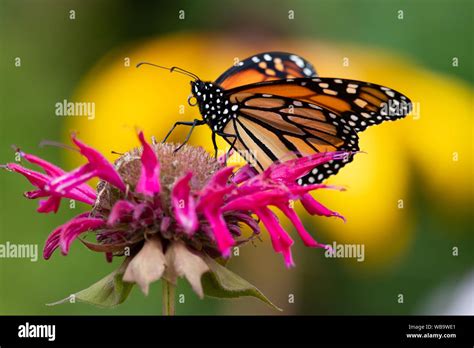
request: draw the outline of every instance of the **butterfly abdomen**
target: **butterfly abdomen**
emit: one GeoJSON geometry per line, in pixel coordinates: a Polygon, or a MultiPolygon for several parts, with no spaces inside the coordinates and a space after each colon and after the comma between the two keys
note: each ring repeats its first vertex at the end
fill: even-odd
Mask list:
{"type": "Polygon", "coordinates": [[[228,122],[233,118],[237,117],[238,106],[230,102],[228,98],[224,93],[224,90],[218,85],[207,82],[197,81],[192,88],[193,94],[197,101],[199,106],[200,112],[204,120],[214,132],[222,132],[228,122]]]}

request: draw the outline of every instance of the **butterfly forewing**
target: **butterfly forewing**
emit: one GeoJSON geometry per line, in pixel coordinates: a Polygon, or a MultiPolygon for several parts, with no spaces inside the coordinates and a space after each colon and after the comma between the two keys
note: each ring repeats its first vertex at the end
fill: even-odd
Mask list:
{"type": "Polygon", "coordinates": [[[236,65],[225,72],[214,82],[225,89],[229,89],[241,86],[248,85],[260,82],[291,78],[306,77],[313,77],[317,76],[314,67],[306,60],[294,54],[282,52],[267,52],[252,56],[242,61],[236,63],[236,65]]]}
{"type": "Polygon", "coordinates": [[[283,97],[298,101],[303,101],[329,110],[343,118],[357,131],[362,131],[368,126],[378,124],[387,120],[394,120],[405,117],[411,110],[411,102],[407,97],[396,91],[383,86],[354,80],[327,78],[299,78],[260,83],[235,88],[227,92],[232,102],[240,102],[247,95],[259,94],[270,97],[283,97]]]}

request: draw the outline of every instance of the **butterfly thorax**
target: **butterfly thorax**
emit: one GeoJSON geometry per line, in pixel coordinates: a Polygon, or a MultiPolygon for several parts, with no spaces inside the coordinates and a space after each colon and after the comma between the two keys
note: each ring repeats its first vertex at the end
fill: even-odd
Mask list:
{"type": "Polygon", "coordinates": [[[193,96],[195,97],[204,121],[208,124],[212,131],[217,132],[222,132],[226,125],[231,119],[236,117],[237,105],[233,105],[225,95],[223,88],[218,85],[208,82],[198,81],[194,81],[191,83],[193,96]]]}

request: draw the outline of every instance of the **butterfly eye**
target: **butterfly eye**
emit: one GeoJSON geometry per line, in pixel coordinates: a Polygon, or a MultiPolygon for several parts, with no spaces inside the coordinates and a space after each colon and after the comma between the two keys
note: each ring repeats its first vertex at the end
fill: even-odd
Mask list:
{"type": "Polygon", "coordinates": [[[197,99],[192,95],[191,94],[188,98],[188,104],[191,106],[196,106],[197,104],[197,99]]]}

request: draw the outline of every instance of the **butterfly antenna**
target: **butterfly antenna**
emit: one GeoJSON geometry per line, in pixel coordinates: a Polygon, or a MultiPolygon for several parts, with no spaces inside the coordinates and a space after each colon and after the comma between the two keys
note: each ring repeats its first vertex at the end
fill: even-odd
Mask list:
{"type": "Polygon", "coordinates": [[[143,65],[148,65],[167,70],[171,72],[173,72],[175,71],[182,74],[190,77],[194,79],[195,80],[201,80],[197,75],[193,73],[179,67],[174,66],[170,68],[168,67],[161,66],[153,63],[146,62],[143,62],[139,63],[135,66],[138,68],[143,65]]]}

